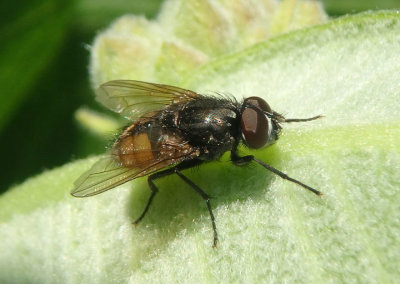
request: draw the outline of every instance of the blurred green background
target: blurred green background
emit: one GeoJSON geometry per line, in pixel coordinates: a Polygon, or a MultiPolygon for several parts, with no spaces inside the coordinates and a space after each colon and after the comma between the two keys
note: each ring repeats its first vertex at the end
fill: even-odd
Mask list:
{"type": "MultiPolygon", "coordinates": [[[[115,0],[43,0],[21,1],[1,1],[0,4],[0,121],[0,156],[3,160],[0,164],[0,193],[31,176],[66,163],[72,160],[103,152],[108,142],[100,139],[78,125],[74,118],[74,112],[83,105],[98,110],[103,109],[94,100],[88,77],[89,47],[96,33],[107,26],[114,18],[127,13],[142,14],[152,19],[157,13],[162,0],[133,1],[115,0]]],[[[323,0],[326,10],[331,17],[373,9],[400,9],[400,0],[323,0]]]]}

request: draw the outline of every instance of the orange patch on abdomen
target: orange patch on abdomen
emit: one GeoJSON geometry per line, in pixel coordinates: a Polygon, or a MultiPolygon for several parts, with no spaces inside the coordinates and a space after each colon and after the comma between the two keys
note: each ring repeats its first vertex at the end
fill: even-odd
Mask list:
{"type": "Polygon", "coordinates": [[[138,133],[138,134],[130,136],[125,137],[120,140],[117,146],[118,159],[124,167],[137,168],[143,168],[155,161],[154,160],[154,156],[151,148],[151,144],[148,135],[145,133],[138,133]]]}

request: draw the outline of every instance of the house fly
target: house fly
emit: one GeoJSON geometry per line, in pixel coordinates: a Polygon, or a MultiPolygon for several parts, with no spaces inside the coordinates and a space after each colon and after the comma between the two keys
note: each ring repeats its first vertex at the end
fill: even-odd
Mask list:
{"type": "Polygon", "coordinates": [[[254,162],[284,179],[291,181],[320,196],[321,192],[291,177],[251,155],[239,156],[238,147],[241,143],[252,149],[256,149],[268,146],[277,140],[281,129],[281,123],[312,121],[322,116],[321,115],[303,119],[288,119],[273,110],[264,99],[254,96],[246,98],[241,102],[224,96],[205,96],[189,90],[167,85],[130,80],[114,80],[101,85],[98,90],[98,100],[108,108],[132,120],[132,124],[126,127],[114,143],[108,155],[97,162],[75,182],[72,195],[76,197],[86,197],[95,195],[137,178],[146,176],[151,193],[144,210],[134,223],[139,223],[147,213],[158,190],[154,181],[165,176],[175,174],[200,195],[206,202],[213,230],[213,247],[216,246],[218,238],[214,215],[211,207],[209,195],[185,175],[183,171],[220,158],[228,150],[232,161],[236,165],[243,165],[254,162]]]}

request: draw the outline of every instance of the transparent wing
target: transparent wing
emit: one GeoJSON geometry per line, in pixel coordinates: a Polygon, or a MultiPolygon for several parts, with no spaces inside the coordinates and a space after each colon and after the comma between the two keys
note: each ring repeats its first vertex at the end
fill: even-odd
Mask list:
{"type": "Polygon", "coordinates": [[[86,197],[98,194],[124,183],[134,178],[137,171],[137,169],[128,168],[122,167],[111,155],[107,157],[104,157],[95,163],[88,171],[83,174],[76,180],[74,184],[74,188],[71,194],[76,197],[86,197]]]}
{"type": "Polygon", "coordinates": [[[189,157],[193,157],[193,152],[191,153],[186,153],[183,155],[168,155],[168,158],[160,158],[142,162],[142,164],[136,164],[134,168],[132,167],[128,168],[123,166],[111,155],[104,157],[97,162],[86,172],[77,179],[74,184],[74,188],[71,193],[74,197],[87,197],[99,194],[131,180],[143,176],[153,173],[161,169],[180,162],[189,157]]]}
{"type": "Polygon", "coordinates": [[[132,80],[115,80],[102,84],[97,91],[97,100],[110,109],[127,117],[133,121],[146,113],[164,108],[164,107],[173,103],[181,103],[200,98],[202,96],[192,91],[172,86],[145,82],[132,80]]]}

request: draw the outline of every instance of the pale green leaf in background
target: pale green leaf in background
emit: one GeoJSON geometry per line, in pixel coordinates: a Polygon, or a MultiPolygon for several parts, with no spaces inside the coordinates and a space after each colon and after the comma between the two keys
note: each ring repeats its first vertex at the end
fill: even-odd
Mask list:
{"type": "Polygon", "coordinates": [[[319,1],[297,0],[278,1],[274,0],[228,1],[193,1],[171,0],[165,1],[157,18],[151,21],[135,15],[128,15],[121,17],[112,23],[110,27],[97,36],[92,47],[90,72],[94,89],[102,83],[117,79],[132,79],[171,84],[178,84],[194,70],[217,57],[237,51],[278,34],[324,22],[327,18],[319,1]]]}

